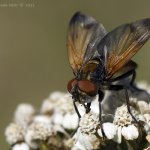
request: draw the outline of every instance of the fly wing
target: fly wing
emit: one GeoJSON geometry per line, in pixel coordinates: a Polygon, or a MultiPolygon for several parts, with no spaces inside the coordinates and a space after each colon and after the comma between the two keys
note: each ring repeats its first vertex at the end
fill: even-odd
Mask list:
{"type": "Polygon", "coordinates": [[[145,43],[150,37],[150,18],[146,19],[140,20],[130,24],[125,24],[121,26],[120,26],[109,33],[102,39],[98,46],[98,51],[101,56],[103,52],[105,57],[105,68],[107,76],[107,78],[111,78],[115,73],[121,69],[124,65],[130,61],[130,60],[145,43]]]}
{"type": "Polygon", "coordinates": [[[97,55],[96,51],[97,45],[100,41],[106,34],[106,31],[102,24],[98,23],[95,19],[89,16],[83,14],[79,12],[77,12],[72,18],[70,22],[69,27],[67,38],[67,45],[68,51],[69,61],[74,73],[77,74],[77,72],[79,72],[84,65],[85,64],[90,60],[97,55]]]}
{"type": "Polygon", "coordinates": [[[118,78],[123,75],[127,73],[136,69],[137,68],[137,64],[133,61],[131,60],[128,62],[120,69],[114,74],[113,75],[111,78],[111,80],[112,82],[114,78],[116,81],[116,78],[118,78]]]}

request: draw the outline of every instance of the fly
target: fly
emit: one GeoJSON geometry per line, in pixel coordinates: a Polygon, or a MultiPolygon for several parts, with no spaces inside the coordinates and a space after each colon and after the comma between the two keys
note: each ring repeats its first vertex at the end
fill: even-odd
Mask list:
{"type": "Polygon", "coordinates": [[[98,93],[99,109],[99,119],[101,123],[101,103],[104,97],[104,90],[120,90],[124,89],[125,92],[128,111],[135,120],[136,120],[130,111],[128,91],[126,86],[121,84],[112,84],[115,82],[130,76],[132,77],[130,84],[132,85],[134,81],[136,73],[137,64],[133,61],[131,59],[145,43],[150,37],[150,18],[139,20],[132,23],[123,24],[115,29],[108,33],[102,24],[97,22],[95,19],[79,12],[75,13],[70,22],[69,27],[67,38],[67,44],[69,61],[74,74],[74,78],[68,82],[67,89],[71,93],[73,100],[75,109],[77,113],[79,118],[82,118],[76,106],[76,102],[83,104],[86,110],[87,114],[90,110],[91,102],[98,93]]]}

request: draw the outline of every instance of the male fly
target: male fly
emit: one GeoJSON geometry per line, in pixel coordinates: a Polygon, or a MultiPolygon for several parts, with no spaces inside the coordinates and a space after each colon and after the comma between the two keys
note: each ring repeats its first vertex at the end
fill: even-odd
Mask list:
{"type": "Polygon", "coordinates": [[[120,90],[124,89],[126,97],[127,107],[130,114],[134,118],[130,110],[129,101],[128,91],[126,86],[121,84],[112,84],[115,82],[130,76],[132,77],[130,84],[133,84],[136,74],[135,70],[137,67],[136,63],[133,61],[131,59],[150,37],[150,18],[140,20],[130,23],[124,24],[107,33],[105,29],[101,23],[99,23],[93,18],[79,12],[75,13],[70,22],[69,27],[67,38],[67,44],[69,60],[72,69],[75,77],[68,82],[67,89],[71,93],[75,109],[79,118],[82,118],[76,106],[76,102],[83,104],[86,110],[87,114],[90,110],[91,102],[98,93],[99,109],[99,119],[101,122],[101,103],[104,97],[104,90],[120,90]]]}

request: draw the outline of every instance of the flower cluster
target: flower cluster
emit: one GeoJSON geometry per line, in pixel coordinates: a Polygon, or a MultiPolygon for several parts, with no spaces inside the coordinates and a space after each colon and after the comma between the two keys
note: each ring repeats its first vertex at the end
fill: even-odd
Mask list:
{"type": "Polygon", "coordinates": [[[79,120],[75,112],[72,104],[72,100],[69,94],[67,93],[58,92],[54,92],[45,100],[43,102],[41,107],[40,112],[36,113],[36,111],[32,105],[28,104],[19,104],[14,114],[14,118],[12,124],[8,125],[5,131],[6,139],[7,141],[11,146],[13,150],[21,150],[38,149],[42,149],[43,145],[46,145],[47,149],[60,149],[68,146],[67,141],[72,138],[71,137],[71,133],[73,133],[76,129],[78,125],[79,121],[79,120]]]}
{"type": "MultiPolygon", "coordinates": [[[[147,91],[135,89],[134,93],[138,93],[139,94],[130,95],[130,106],[127,107],[126,103],[124,101],[119,105],[116,106],[115,111],[108,111],[112,113],[105,113],[105,108],[111,109],[111,107],[107,106],[106,102],[111,101],[112,97],[108,94],[105,95],[104,101],[107,101],[102,104],[103,112],[101,115],[102,124],[99,119],[99,109],[97,97],[93,101],[91,107],[91,111],[86,115],[84,107],[80,104],[77,105],[81,115],[81,119],[79,120],[73,106],[73,102],[70,94],[66,93],[59,92],[55,92],[51,93],[47,99],[43,101],[40,111],[37,112],[32,105],[28,104],[19,104],[14,114],[13,122],[8,125],[5,131],[6,140],[11,146],[11,150],[27,150],[31,149],[50,150],[62,149],[67,150],[82,150],[105,149],[123,149],[124,146],[130,149],[149,149],[150,144],[150,106],[148,97],[141,100],[141,92],[146,92],[145,96],[150,94],[148,94],[150,88],[146,85],[142,83],[138,85],[147,91]]],[[[129,93],[133,93],[133,87],[131,90],[129,87],[129,93]]]]}

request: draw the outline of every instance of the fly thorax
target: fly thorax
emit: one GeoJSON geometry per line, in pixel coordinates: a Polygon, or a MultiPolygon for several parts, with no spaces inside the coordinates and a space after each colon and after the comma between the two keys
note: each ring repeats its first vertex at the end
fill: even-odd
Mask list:
{"type": "Polygon", "coordinates": [[[104,69],[105,71],[104,66],[100,65],[99,65],[94,72],[90,75],[90,79],[94,82],[96,83],[100,83],[103,82],[103,81],[105,77],[105,73],[104,69]]]}

